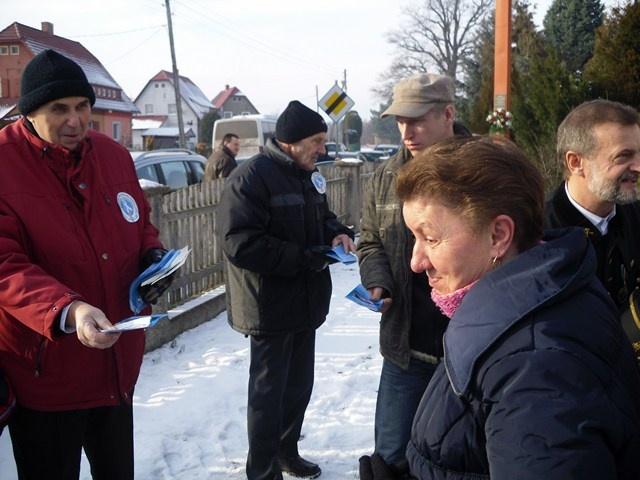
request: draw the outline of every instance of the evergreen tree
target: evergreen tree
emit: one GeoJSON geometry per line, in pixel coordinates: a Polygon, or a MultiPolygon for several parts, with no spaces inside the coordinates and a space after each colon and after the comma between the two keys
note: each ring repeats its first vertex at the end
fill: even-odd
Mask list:
{"type": "Polygon", "coordinates": [[[381,103],[378,109],[370,109],[370,123],[369,127],[374,136],[377,138],[376,143],[393,143],[400,144],[401,140],[399,131],[394,116],[390,116],[383,118],[380,117],[381,113],[385,111],[390,105],[391,101],[390,100],[385,103],[381,103]]]}
{"type": "Polygon", "coordinates": [[[211,141],[212,143],[213,126],[216,120],[220,119],[220,118],[216,110],[211,110],[203,116],[199,123],[199,129],[198,135],[200,142],[211,148],[212,146],[211,141]]]}
{"type": "Polygon", "coordinates": [[[555,158],[556,130],[558,125],[570,110],[584,100],[586,95],[585,83],[577,76],[570,72],[541,32],[536,31],[529,5],[524,1],[518,1],[514,6],[514,19],[513,32],[517,47],[514,57],[512,76],[512,106],[514,139],[539,167],[546,181],[547,189],[555,187],[560,178],[562,172],[555,158]]]}
{"type": "Polygon", "coordinates": [[[585,68],[585,79],[592,84],[594,95],[626,103],[638,109],[640,105],[640,2],[634,1],[622,7],[614,8],[610,16],[604,23],[597,33],[593,57],[587,64],[585,68]]]}
{"type": "Polygon", "coordinates": [[[545,35],[571,73],[582,72],[585,64],[593,54],[596,31],[602,24],[604,7],[600,0],[554,0],[546,14],[543,22],[545,35]]]}
{"type": "Polygon", "coordinates": [[[457,116],[473,133],[488,133],[489,125],[486,121],[487,114],[493,110],[494,47],[495,41],[495,16],[491,15],[484,20],[480,26],[475,41],[475,47],[472,54],[464,63],[464,72],[465,76],[463,92],[463,98],[457,104],[457,116]]]}

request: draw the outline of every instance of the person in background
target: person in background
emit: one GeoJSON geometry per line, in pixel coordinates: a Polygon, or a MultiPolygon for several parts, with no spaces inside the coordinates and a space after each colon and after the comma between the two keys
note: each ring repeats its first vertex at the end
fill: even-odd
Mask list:
{"type": "MultiPolygon", "coordinates": [[[[451,320],[444,336],[444,360],[433,377],[415,415],[407,456],[411,475],[417,479],[482,478],[531,480],[602,479],[640,479],[637,453],[640,449],[640,378],[632,350],[619,323],[617,309],[596,276],[597,258],[582,228],[543,231],[543,177],[516,146],[504,140],[475,138],[453,140],[432,147],[401,171],[398,180],[398,194],[403,204],[403,215],[416,240],[411,261],[412,271],[427,274],[433,300],[451,320]]],[[[376,459],[362,459],[362,479],[397,478],[376,459]]]]}
{"type": "Polygon", "coordinates": [[[394,87],[393,102],[382,116],[394,115],[405,146],[375,171],[365,195],[361,226],[361,236],[357,247],[362,285],[369,290],[372,299],[384,299],[380,327],[380,352],[384,356],[375,412],[375,450],[389,465],[403,461],[414,414],[426,387],[442,356],[442,336],[448,321],[435,306],[428,295],[430,288],[424,275],[411,273],[409,263],[413,242],[401,214],[402,205],[396,195],[395,186],[397,174],[400,168],[429,146],[456,135],[471,135],[466,129],[455,121],[454,94],[454,82],[449,77],[431,74],[417,74],[401,81],[394,87]]]}
{"type": "Polygon", "coordinates": [[[298,448],[304,416],[312,392],[314,377],[315,331],[324,322],[329,309],[332,287],[326,252],[333,246],[342,245],[346,252],[354,251],[353,232],[339,222],[329,209],[325,192],[327,183],[314,165],[324,149],[327,127],[321,116],[298,101],[292,101],[277,119],[275,137],[267,141],[264,151],[241,165],[227,179],[219,206],[221,240],[227,268],[227,301],[230,326],[250,338],[250,363],[247,421],[249,444],[246,472],[249,480],[282,480],[282,471],[301,478],[315,478],[321,474],[320,466],[301,457],[298,448]]]}
{"type": "MultiPolygon", "coordinates": [[[[24,118],[0,130],[0,338],[0,363],[16,396],[17,406],[8,424],[19,480],[78,479],[82,449],[86,452],[94,479],[134,479],[132,397],[144,351],[144,332],[104,333],[113,324],[132,315],[129,305],[128,287],[144,267],[162,258],[164,252],[156,229],[149,221],[149,206],[140,187],[129,152],[111,139],[88,128],[95,94],[82,69],[72,60],[50,49],[35,56],[24,69],[18,106],[24,118]]],[[[163,289],[142,292],[147,302],[157,299],[163,289]]]]}
{"type": "Polygon", "coordinates": [[[621,316],[629,312],[631,294],[640,287],[640,197],[638,185],[640,174],[640,118],[637,111],[629,106],[606,100],[596,100],[581,104],[569,113],[558,128],[557,143],[557,158],[564,171],[565,181],[560,185],[546,204],[546,228],[573,226],[583,227],[595,249],[597,257],[597,275],[620,310],[621,316]]]}
{"type": "Polygon", "coordinates": [[[231,133],[225,134],[219,146],[213,151],[208,160],[205,169],[204,180],[213,180],[219,178],[227,178],[233,170],[237,167],[237,163],[235,159],[240,149],[240,141],[238,135],[231,133]]]}

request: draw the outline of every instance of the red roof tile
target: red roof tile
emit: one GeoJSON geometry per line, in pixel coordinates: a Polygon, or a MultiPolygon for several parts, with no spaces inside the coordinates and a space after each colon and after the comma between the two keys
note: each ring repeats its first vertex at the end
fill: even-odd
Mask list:
{"type": "Polygon", "coordinates": [[[105,107],[116,110],[136,112],[137,109],[118,84],[96,57],[91,54],[83,45],[78,42],[42,31],[38,29],[15,22],[0,32],[0,43],[20,41],[35,55],[47,49],[52,49],[70,58],[80,65],[92,85],[114,88],[122,92],[123,100],[110,100],[105,107]]]}
{"type": "Polygon", "coordinates": [[[220,109],[231,97],[239,92],[239,88],[235,87],[228,87],[223,90],[219,93],[216,96],[211,102],[216,109],[220,109]]]}

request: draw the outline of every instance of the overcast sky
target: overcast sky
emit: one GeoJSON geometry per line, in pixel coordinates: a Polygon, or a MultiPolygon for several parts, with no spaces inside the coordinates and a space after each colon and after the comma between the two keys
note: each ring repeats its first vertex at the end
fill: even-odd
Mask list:
{"type": "MultiPolygon", "coordinates": [[[[227,84],[237,87],[248,96],[261,113],[278,114],[292,98],[315,108],[317,85],[320,97],[347,71],[348,92],[361,116],[368,118],[370,109],[377,106],[377,100],[371,89],[379,83],[381,75],[391,62],[394,52],[384,35],[401,24],[403,7],[415,4],[413,0],[171,0],[174,35],[179,72],[196,83],[210,100],[227,84]]],[[[55,34],[80,42],[96,56],[130,97],[134,100],[150,78],[163,69],[172,69],[164,2],[160,0],[0,0],[0,29],[16,21],[39,29],[42,21],[53,22],[55,34]]],[[[551,0],[538,2],[536,19],[539,24],[551,0]]]]}

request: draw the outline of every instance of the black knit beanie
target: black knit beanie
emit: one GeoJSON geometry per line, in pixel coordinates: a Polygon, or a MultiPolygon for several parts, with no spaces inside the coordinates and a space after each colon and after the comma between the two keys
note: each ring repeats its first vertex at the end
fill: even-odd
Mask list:
{"type": "Polygon", "coordinates": [[[18,105],[20,111],[24,116],[48,102],[62,98],[75,96],[88,98],[93,107],[95,100],[95,95],[94,91],[81,67],[72,60],[52,50],[48,49],[35,56],[27,65],[24,70],[21,81],[21,94],[18,105]]]}
{"type": "Polygon", "coordinates": [[[327,125],[321,116],[317,113],[296,100],[290,102],[286,109],[279,116],[276,123],[276,139],[282,142],[291,144],[321,132],[327,132],[327,125]]]}

